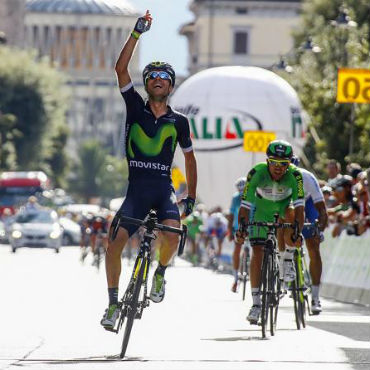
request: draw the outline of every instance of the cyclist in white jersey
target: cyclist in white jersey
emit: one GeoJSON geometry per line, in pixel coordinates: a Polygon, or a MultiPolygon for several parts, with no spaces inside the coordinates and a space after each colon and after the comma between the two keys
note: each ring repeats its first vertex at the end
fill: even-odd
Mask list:
{"type": "MultiPolygon", "coordinates": [[[[310,259],[310,272],[312,280],[312,313],[317,315],[322,311],[319,296],[319,291],[322,269],[322,263],[320,251],[320,242],[323,236],[321,232],[327,227],[328,221],[325,200],[316,177],[312,173],[305,169],[299,168],[302,174],[303,180],[305,199],[305,217],[307,222],[314,222],[317,218],[319,222],[320,235],[314,235],[314,230],[307,228],[303,228],[302,234],[304,236],[310,259]]],[[[292,157],[292,163],[298,167],[299,161],[298,157],[292,157]]]]}

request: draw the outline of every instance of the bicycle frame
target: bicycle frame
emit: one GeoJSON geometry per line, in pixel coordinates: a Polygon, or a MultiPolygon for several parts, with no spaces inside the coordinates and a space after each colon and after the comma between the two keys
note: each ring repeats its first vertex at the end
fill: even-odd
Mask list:
{"type": "Polygon", "coordinates": [[[119,302],[118,306],[120,310],[120,315],[116,328],[106,329],[113,332],[118,333],[122,327],[126,317],[127,318],[124,333],[120,357],[123,358],[125,354],[133,325],[134,319],[141,319],[144,308],[149,307],[149,297],[147,294],[147,283],[151,259],[151,243],[156,237],[153,230],[166,231],[176,233],[181,235],[179,246],[178,255],[181,255],[183,252],[187,234],[187,229],[185,225],[180,229],[157,223],[156,213],[152,210],[144,220],[140,220],[123,216],[117,215],[112,224],[112,235],[113,240],[117,234],[121,221],[141,226],[145,228],[145,232],[142,238],[129,283],[123,297],[119,302]],[[144,288],[142,292],[142,285],[144,288]]]}

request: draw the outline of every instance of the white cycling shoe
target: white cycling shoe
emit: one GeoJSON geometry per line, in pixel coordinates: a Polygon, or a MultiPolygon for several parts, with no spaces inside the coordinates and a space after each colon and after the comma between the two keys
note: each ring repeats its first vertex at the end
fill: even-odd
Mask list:
{"type": "Polygon", "coordinates": [[[150,294],[150,298],[153,302],[158,303],[159,303],[164,299],[165,293],[165,286],[166,282],[163,276],[158,274],[154,274],[152,282],[152,285],[150,294]]]}
{"type": "Polygon", "coordinates": [[[284,269],[284,281],[288,283],[294,281],[296,277],[296,272],[294,264],[292,260],[284,260],[284,265],[283,263],[284,269]]]}
{"type": "Polygon", "coordinates": [[[311,310],[313,315],[318,315],[322,312],[322,308],[319,300],[317,299],[313,299],[311,303],[311,310]]]}
{"type": "Polygon", "coordinates": [[[261,312],[261,306],[255,305],[253,305],[250,310],[249,315],[248,313],[247,320],[253,325],[257,325],[261,312]]]}
{"type": "Polygon", "coordinates": [[[116,322],[119,316],[120,311],[117,305],[116,304],[112,304],[106,310],[100,323],[101,323],[102,326],[106,328],[114,328],[116,322]]]}

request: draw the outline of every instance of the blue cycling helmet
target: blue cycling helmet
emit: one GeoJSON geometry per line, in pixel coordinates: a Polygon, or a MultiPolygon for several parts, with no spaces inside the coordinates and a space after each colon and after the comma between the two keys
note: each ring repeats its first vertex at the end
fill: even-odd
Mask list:
{"type": "Polygon", "coordinates": [[[144,87],[146,85],[147,79],[148,74],[152,71],[164,71],[168,73],[170,75],[172,88],[175,84],[176,76],[175,72],[173,68],[169,63],[157,61],[158,62],[152,62],[145,66],[145,67],[142,74],[144,87]]]}

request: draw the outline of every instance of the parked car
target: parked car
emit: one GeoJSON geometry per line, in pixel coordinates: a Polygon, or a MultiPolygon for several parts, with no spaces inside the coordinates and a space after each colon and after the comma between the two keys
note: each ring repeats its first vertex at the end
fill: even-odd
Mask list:
{"type": "Polygon", "coordinates": [[[59,223],[57,214],[55,211],[44,208],[36,211],[29,211],[22,212],[16,215],[15,219],[10,228],[9,236],[9,241],[13,252],[22,247],[49,248],[53,249],[58,253],[61,245],[63,234],[63,229],[59,223]]]}
{"type": "Polygon", "coordinates": [[[70,219],[66,217],[61,217],[60,216],[59,221],[63,229],[62,245],[78,245],[80,244],[81,236],[81,228],[79,224],[70,219]]]}
{"type": "Polygon", "coordinates": [[[7,237],[6,235],[6,231],[4,223],[1,220],[0,223],[0,243],[4,244],[8,243],[7,237]]]}

